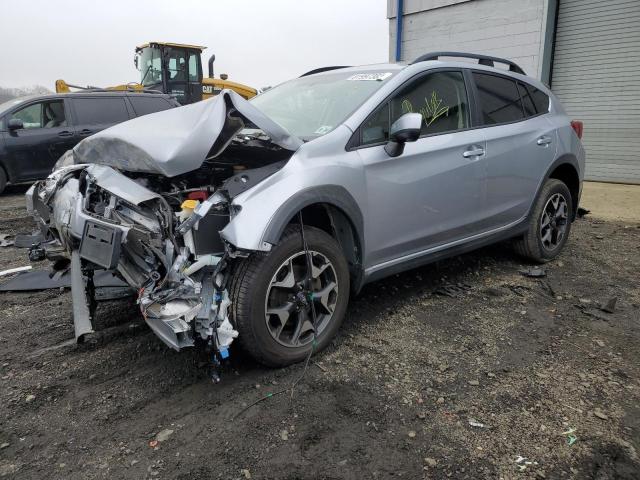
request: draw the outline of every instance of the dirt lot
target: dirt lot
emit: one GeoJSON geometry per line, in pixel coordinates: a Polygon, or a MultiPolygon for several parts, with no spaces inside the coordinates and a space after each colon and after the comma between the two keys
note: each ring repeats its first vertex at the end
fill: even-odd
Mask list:
{"type": "MultiPolygon", "coordinates": [[[[343,330],[330,348],[316,356],[294,391],[274,396],[233,417],[253,401],[290,385],[302,372],[301,364],[282,370],[265,369],[233,350],[234,362],[216,387],[209,382],[200,357],[194,352],[175,353],[164,346],[147,328],[139,328],[92,348],[60,344],[73,337],[70,294],[66,290],[0,295],[2,326],[0,333],[0,475],[11,478],[112,479],[119,478],[236,479],[514,478],[639,478],[640,422],[640,227],[639,222],[619,223],[588,217],[576,222],[567,249],[560,259],[545,266],[546,278],[528,278],[519,273],[526,266],[503,244],[372,284],[351,304],[343,330]],[[612,314],[598,308],[615,296],[618,300],[612,314]]],[[[31,229],[22,204],[22,188],[0,197],[0,234],[31,229]]],[[[134,307],[121,301],[101,305],[99,314],[110,322],[140,320],[134,307]]],[[[0,251],[2,269],[26,264],[26,252],[4,247],[0,251]]]]}

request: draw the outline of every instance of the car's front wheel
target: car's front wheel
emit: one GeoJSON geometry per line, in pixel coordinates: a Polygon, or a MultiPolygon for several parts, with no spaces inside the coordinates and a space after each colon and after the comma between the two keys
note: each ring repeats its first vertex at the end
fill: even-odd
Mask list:
{"type": "Polygon", "coordinates": [[[311,227],[305,227],[305,237],[309,254],[308,261],[302,242],[299,225],[292,225],[287,228],[278,244],[267,254],[254,254],[240,262],[235,268],[231,286],[232,314],[234,324],[239,333],[239,342],[247,352],[260,362],[270,366],[283,366],[304,360],[311,349],[318,351],[326,346],[339,328],[347,308],[350,286],[348,265],[337,242],[324,231],[311,227]],[[308,262],[312,265],[309,273],[308,262]]]}
{"type": "Polygon", "coordinates": [[[548,179],[537,197],[532,213],[529,219],[529,225],[527,233],[515,241],[515,249],[520,255],[540,263],[546,262],[553,259],[559,255],[568,239],[571,228],[573,205],[571,194],[565,183],[557,179],[548,179]]]}

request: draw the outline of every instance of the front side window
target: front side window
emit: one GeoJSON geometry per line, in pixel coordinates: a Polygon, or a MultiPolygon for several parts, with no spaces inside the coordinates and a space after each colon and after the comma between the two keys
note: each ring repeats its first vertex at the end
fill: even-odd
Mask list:
{"type": "Polygon", "coordinates": [[[93,98],[77,98],[73,100],[76,114],[78,118],[78,123],[83,125],[112,124],[118,123],[129,119],[128,112],[123,97],[95,97],[93,98]]]}
{"type": "Polygon", "coordinates": [[[156,85],[162,82],[162,66],[160,49],[156,48],[146,47],[139,53],[138,68],[141,74],[141,85],[148,86],[156,85]]]}
{"type": "Polygon", "coordinates": [[[460,130],[469,127],[469,106],[462,72],[435,72],[419,79],[404,87],[379,109],[372,116],[362,127],[362,144],[373,144],[388,141],[390,126],[405,113],[420,113],[422,117],[422,124],[421,135],[428,135],[437,134],[460,130]]]}
{"type": "Polygon", "coordinates": [[[524,116],[520,96],[515,81],[504,77],[493,75],[474,72],[473,75],[478,92],[480,108],[481,108],[482,122],[485,125],[499,124],[521,120],[524,116]]]}
{"type": "Polygon", "coordinates": [[[12,114],[10,118],[14,118],[22,120],[23,124],[23,128],[28,129],[62,127],[67,126],[63,100],[58,101],[42,102],[30,105],[19,110],[12,114]]]}

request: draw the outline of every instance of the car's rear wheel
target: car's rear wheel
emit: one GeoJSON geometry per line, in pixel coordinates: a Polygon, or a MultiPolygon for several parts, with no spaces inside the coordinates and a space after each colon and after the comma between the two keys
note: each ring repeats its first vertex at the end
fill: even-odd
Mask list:
{"type": "Polygon", "coordinates": [[[544,185],[537,199],[532,213],[529,220],[529,227],[527,233],[515,241],[515,249],[520,255],[540,263],[546,262],[555,258],[559,255],[568,239],[571,228],[573,205],[572,199],[569,189],[562,181],[555,179],[548,179],[544,185]]]}
{"type": "Polygon", "coordinates": [[[233,321],[239,333],[239,342],[246,351],[257,360],[269,366],[283,366],[304,360],[311,349],[318,351],[325,347],[337,331],[344,317],[349,297],[349,272],[347,263],[336,241],[324,231],[311,227],[305,227],[305,235],[311,262],[311,283],[304,282],[308,278],[307,257],[302,245],[299,226],[293,225],[286,229],[279,243],[267,254],[255,254],[243,260],[235,268],[231,288],[233,321]],[[315,323],[312,309],[315,309],[315,323]]]}

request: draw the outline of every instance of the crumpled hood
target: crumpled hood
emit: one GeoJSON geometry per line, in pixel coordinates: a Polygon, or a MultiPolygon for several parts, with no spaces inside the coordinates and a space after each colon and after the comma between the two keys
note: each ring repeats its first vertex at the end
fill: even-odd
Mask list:
{"type": "Polygon", "coordinates": [[[304,143],[297,137],[293,136],[234,91],[224,89],[220,94],[211,99],[133,119],[104,130],[80,142],[74,149],[74,163],[89,163],[106,165],[127,171],[150,173],[172,177],[198,169],[207,158],[219,155],[229,144],[235,135],[248,123],[252,123],[270,137],[272,142],[287,150],[295,151],[304,143]]]}

